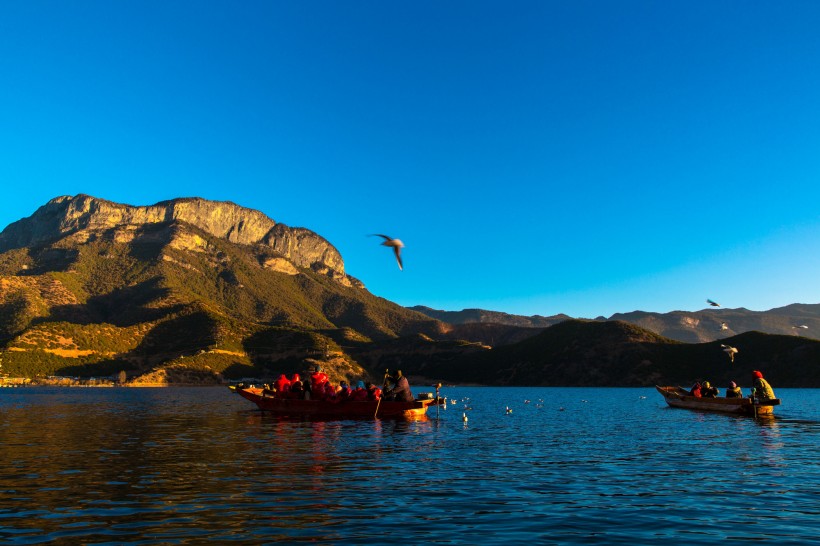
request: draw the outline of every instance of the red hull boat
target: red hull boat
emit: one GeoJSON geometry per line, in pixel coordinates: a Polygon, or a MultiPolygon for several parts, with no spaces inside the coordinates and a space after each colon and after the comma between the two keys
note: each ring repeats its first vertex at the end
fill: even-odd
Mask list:
{"type": "Polygon", "coordinates": [[[336,402],[320,400],[312,400],[279,398],[264,393],[262,388],[254,387],[241,388],[232,386],[232,390],[244,398],[253,402],[262,410],[280,415],[292,417],[303,417],[372,418],[385,418],[412,419],[426,418],[427,408],[437,401],[433,399],[422,399],[409,402],[387,401],[352,401],[348,400],[336,402]]]}

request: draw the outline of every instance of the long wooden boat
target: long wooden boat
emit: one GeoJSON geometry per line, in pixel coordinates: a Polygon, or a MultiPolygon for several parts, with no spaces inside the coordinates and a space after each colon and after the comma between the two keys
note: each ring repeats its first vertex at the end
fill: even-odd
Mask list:
{"type": "Polygon", "coordinates": [[[385,418],[413,420],[426,418],[426,414],[428,407],[437,401],[433,399],[420,399],[410,402],[388,401],[356,401],[346,400],[337,402],[321,400],[292,399],[275,397],[265,393],[262,388],[254,387],[231,387],[232,390],[244,398],[253,402],[262,410],[284,416],[293,417],[378,418],[385,418]]]}
{"type": "Polygon", "coordinates": [[[759,417],[773,415],[773,407],[782,403],[780,399],[759,400],[748,397],[742,398],[731,398],[719,397],[713,398],[692,396],[687,390],[676,386],[656,386],[657,390],[662,394],[668,405],[672,407],[729,413],[759,417]]]}

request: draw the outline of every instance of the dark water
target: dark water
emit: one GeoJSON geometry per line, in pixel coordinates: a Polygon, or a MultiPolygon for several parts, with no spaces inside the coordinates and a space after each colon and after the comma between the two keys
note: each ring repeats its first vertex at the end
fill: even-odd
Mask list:
{"type": "Polygon", "coordinates": [[[260,413],[250,403],[221,388],[114,389],[0,389],[0,544],[183,544],[214,543],[259,544],[279,542],[493,544],[656,543],[662,541],[777,541],[781,544],[818,544],[820,525],[820,389],[775,389],[784,402],[776,419],[767,421],[667,408],[654,389],[492,388],[449,388],[442,393],[459,402],[421,422],[285,420],[260,413]]]}

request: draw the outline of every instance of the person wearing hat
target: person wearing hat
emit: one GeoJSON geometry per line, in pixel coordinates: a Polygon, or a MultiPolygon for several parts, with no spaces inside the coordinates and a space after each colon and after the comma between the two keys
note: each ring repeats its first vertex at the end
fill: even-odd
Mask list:
{"type": "Polygon", "coordinates": [[[741,388],[734,381],[730,381],[728,388],[726,390],[726,398],[742,398],[743,396],[741,388]]]}
{"type": "Polygon", "coordinates": [[[388,377],[394,384],[393,388],[386,392],[386,399],[405,402],[410,402],[414,400],[407,378],[403,375],[401,370],[397,370],[397,373],[395,377],[388,377]]]}
{"type": "Polygon", "coordinates": [[[763,377],[762,373],[759,371],[752,371],[753,379],[753,385],[755,396],[760,399],[775,399],[776,397],[771,386],[769,384],[763,377]]]}

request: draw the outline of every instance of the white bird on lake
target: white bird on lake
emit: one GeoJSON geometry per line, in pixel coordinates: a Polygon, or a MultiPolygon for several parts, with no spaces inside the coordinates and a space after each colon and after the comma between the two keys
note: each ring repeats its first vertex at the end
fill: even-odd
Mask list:
{"type": "Polygon", "coordinates": [[[386,240],[381,244],[384,246],[392,247],[400,270],[403,270],[403,266],[401,256],[400,254],[401,250],[404,246],[403,242],[399,239],[395,239],[383,234],[372,234],[375,236],[380,236],[386,240]]]}
{"type": "Polygon", "coordinates": [[[720,307],[720,304],[710,299],[706,299],[707,303],[709,303],[710,306],[716,307],[720,307]]]}
{"type": "Polygon", "coordinates": [[[738,349],[727,345],[721,344],[723,351],[727,353],[730,357],[730,361],[733,362],[734,360],[734,355],[738,353],[738,349]]]}

